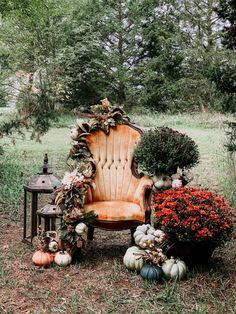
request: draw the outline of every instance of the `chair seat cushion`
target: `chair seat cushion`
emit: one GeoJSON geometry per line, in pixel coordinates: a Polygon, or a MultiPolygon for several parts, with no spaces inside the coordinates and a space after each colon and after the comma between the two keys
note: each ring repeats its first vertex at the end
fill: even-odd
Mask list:
{"type": "Polygon", "coordinates": [[[141,209],[139,205],[135,203],[122,201],[98,201],[100,202],[96,202],[85,204],[84,206],[85,212],[93,211],[98,215],[97,220],[104,221],[137,221],[144,222],[145,220],[145,214],[141,209]]]}

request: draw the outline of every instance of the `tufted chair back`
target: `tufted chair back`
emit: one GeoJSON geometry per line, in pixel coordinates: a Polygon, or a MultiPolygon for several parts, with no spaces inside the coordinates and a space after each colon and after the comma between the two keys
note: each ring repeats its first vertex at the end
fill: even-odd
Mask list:
{"type": "Polygon", "coordinates": [[[101,129],[93,132],[87,136],[87,144],[93,156],[96,166],[96,174],[95,179],[96,189],[89,191],[86,202],[109,201],[124,201],[138,203],[140,202],[140,190],[142,187],[140,183],[141,180],[132,174],[132,163],[134,150],[141,136],[139,131],[128,125],[118,125],[114,128],[111,128],[108,136],[101,129]]]}

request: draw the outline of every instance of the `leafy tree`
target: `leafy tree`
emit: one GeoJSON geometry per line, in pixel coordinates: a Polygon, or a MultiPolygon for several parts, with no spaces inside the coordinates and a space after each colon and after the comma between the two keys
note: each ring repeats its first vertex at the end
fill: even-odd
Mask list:
{"type": "Polygon", "coordinates": [[[177,95],[176,95],[174,86],[180,77],[180,71],[183,58],[181,50],[185,47],[186,42],[185,37],[178,26],[178,22],[174,13],[174,8],[171,1],[167,1],[162,5],[157,6],[156,1],[152,1],[145,1],[146,7],[146,18],[142,26],[143,42],[142,41],[144,59],[142,64],[138,69],[141,78],[140,85],[144,87],[141,90],[141,103],[148,107],[161,111],[172,110],[173,102],[177,95]]]}
{"type": "Polygon", "coordinates": [[[181,61],[180,46],[179,29],[174,24],[170,1],[163,2],[150,0],[134,1],[97,0],[95,1],[87,1],[79,3],[73,15],[72,31],[68,42],[70,46],[65,55],[64,64],[67,84],[67,92],[68,104],[72,107],[90,102],[95,102],[106,96],[118,104],[126,103],[130,107],[138,105],[145,105],[163,109],[166,105],[160,104],[169,82],[177,77],[178,66],[181,61]],[[160,77],[164,77],[165,85],[160,77]],[[159,104],[155,105],[158,100],[159,104]]]}
{"type": "Polygon", "coordinates": [[[208,60],[208,63],[205,68],[206,69],[205,74],[210,80],[214,82],[216,86],[218,91],[221,95],[222,99],[222,106],[221,108],[223,112],[236,112],[236,84],[235,86],[236,78],[236,54],[226,50],[221,49],[215,53],[211,54],[208,60]]]}
{"type": "MultiPolygon", "coordinates": [[[[189,1],[159,0],[64,0],[59,2],[55,0],[0,0],[2,18],[0,38],[0,59],[3,64],[6,60],[9,67],[3,71],[3,83],[6,76],[19,70],[24,71],[29,77],[28,82],[18,97],[18,107],[22,116],[27,118],[26,125],[38,129],[40,133],[47,130],[56,110],[62,106],[69,109],[97,103],[101,99],[107,97],[113,102],[119,104],[126,104],[129,109],[144,106],[160,111],[206,110],[210,109],[234,111],[234,83],[234,58],[218,47],[221,24],[215,10],[219,0],[193,0],[189,1]],[[224,57],[220,62],[220,56],[224,57]]],[[[220,1],[226,17],[232,21],[223,4],[227,2],[234,9],[233,1],[220,1]]],[[[4,90],[2,86],[2,95],[4,100],[4,90]]]]}
{"type": "Polygon", "coordinates": [[[217,11],[218,11],[219,16],[226,22],[227,21],[226,25],[224,27],[224,32],[223,45],[230,49],[235,49],[236,47],[236,4],[235,0],[220,0],[219,6],[217,11]]]}
{"type": "Polygon", "coordinates": [[[95,103],[100,99],[106,96],[105,88],[110,80],[106,76],[106,72],[105,65],[107,61],[105,57],[101,43],[101,31],[98,25],[100,17],[102,18],[99,2],[86,1],[76,4],[70,16],[70,24],[71,30],[68,35],[64,52],[61,59],[61,65],[64,70],[63,72],[66,89],[65,102],[67,107],[72,108],[83,106],[83,107],[95,103]]]}
{"type": "MultiPolygon", "coordinates": [[[[37,137],[48,130],[51,120],[55,118],[55,110],[58,103],[61,99],[60,69],[58,60],[60,55],[60,50],[64,44],[63,19],[64,15],[63,11],[66,1],[59,5],[57,1],[53,0],[33,0],[15,1],[0,0],[0,5],[2,9],[3,20],[1,26],[1,34],[0,38],[1,46],[4,46],[7,53],[12,75],[18,70],[28,73],[29,79],[27,86],[22,90],[18,100],[18,105],[19,113],[21,117],[15,121],[16,125],[12,122],[13,130],[18,124],[18,128],[25,126],[30,127],[34,130],[33,135],[37,137]],[[17,123],[23,119],[24,123],[17,123]]],[[[7,125],[0,127],[3,134],[9,132],[7,125]]]]}
{"type": "Polygon", "coordinates": [[[179,23],[183,30],[186,34],[191,47],[199,48],[203,47],[207,49],[211,49],[217,47],[217,41],[220,36],[220,31],[222,27],[219,17],[217,15],[216,10],[219,0],[180,0],[175,3],[175,9],[178,13],[179,19],[179,23]]]}
{"type": "Polygon", "coordinates": [[[74,18],[73,31],[69,39],[70,48],[65,60],[67,78],[68,82],[68,99],[72,106],[79,103],[84,105],[88,100],[93,102],[98,100],[102,97],[107,96],[113,101],[120,104],[125,103],[132,104],[132,93],[134,74],[133,70],[140,56],[140,50],[138,45],[139,39],[138,40],[141,16],[137,15],[138,7],[138,1],[109,0],[87,1],[80,3],[74,13],[74,18]]]}

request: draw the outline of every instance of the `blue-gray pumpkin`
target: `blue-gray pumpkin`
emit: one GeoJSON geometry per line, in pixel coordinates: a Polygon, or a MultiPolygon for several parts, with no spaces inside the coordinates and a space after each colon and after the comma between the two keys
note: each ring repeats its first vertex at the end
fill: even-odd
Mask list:
{"type": "Polygon", "coordinates": [[[145,264],[142,268],[140,272],[141,277],[149,281],[157,281],[155,282],[161,281],[164,275],[163,271],[160,267],[147,264],[145,264]]]}

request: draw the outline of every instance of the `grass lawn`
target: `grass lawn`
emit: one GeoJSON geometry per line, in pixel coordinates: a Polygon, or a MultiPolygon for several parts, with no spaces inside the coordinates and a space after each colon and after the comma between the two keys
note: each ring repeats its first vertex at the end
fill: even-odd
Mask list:
{"type": "MultiPolygon", "coordinates": [[[[185,280],[177,283],[171,282],[160,284],[151,284],[144,281],[137,274],[127,271],[122,262],[123,255],[130,244],[130,238],[129,231],[117,232],[111,232],[96,230],[94,242],[89,246],[86,254],[82,256],[79,264],[66,268],[54,267],[40,271],[32,267],[31,260],[33,252],[27,245],[21,242],[22,234],[22,185],[33,173],[37,172],[45,153],[49,154],[49,162],[53,169],[54,174],[61,178],[67,169],[65,161],[70,145],[68,125],[72,122],[70,118],[62,118],[42,139],[42,143],[37,143],[29,140],[29,135],[23,140],[17,138],[15,146],[11,144],[11,139],[1,139],[6,152],[1,161],[0,184],[1,188],[0,199],[0,313],[23,313],[47,314],[60,313],[70,314],[85,313],[163,313],[167,314],[178,313],[206,314],[210,313],[224,313],[231,314],[236,313],[236,271],[235,266],[236,248],[233,242],[228,243],[225,247],[215,250],[213,257],[208,265],[204,268],[191,270],[185,280]]],[[[191,185],[199,185],[213,189],[222,194],[226,193],[227,181],[227,170],[225,162],[226,155],[223,148],[225,138],[223,125],[222,121],[228,117],[216,115],[206,116],[177,115],[173,116],[150,116],[139,114],[133,114],[133,120],[144,127],[168,126],[185,133],[194,139],[199,146],[201,157],[199,165],[193,170],[195,178],[191,185]]]]}

